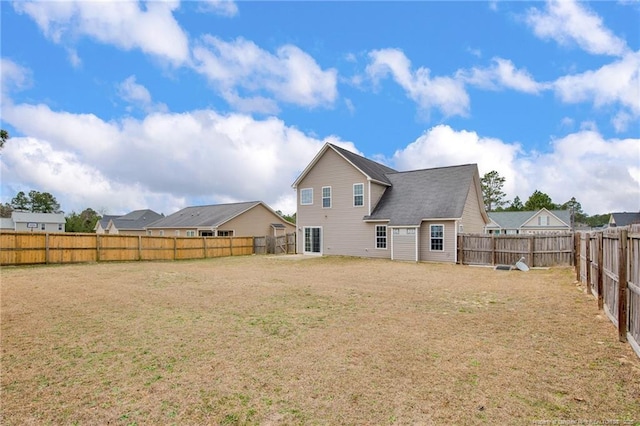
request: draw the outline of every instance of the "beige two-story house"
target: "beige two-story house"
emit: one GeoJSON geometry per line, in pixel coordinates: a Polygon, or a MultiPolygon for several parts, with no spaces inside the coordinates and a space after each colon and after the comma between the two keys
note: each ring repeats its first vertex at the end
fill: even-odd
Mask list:
{"type": "Polygon", "coordinates": [[[306,254],[359,256],[414,261],[457,262],[457,234],[464,232],[481,233],[490,221],[484,208],[478,170],[475,164],[400,172],[327,142],[292,185],[297,193],[297,212],[298,252],[306,254]]]}

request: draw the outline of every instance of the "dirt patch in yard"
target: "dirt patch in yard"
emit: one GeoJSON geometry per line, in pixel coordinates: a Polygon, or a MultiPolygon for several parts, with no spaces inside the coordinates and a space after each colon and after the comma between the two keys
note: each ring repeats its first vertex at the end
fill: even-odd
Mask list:
{"type": "Polygon", "coordinates": [[[1,424],[6,425],[43,424],[265,424],[560,424],[558,421],[640,423],[640,361],[628,344],[618,342],[616,329],[597,307],[597,302],[574,283],[574,270],[566,268],[521,272],[464,266],[331,257],[319,258],[251,256],[180,262],[142,262],[39,267],[2,268],[1,287],[1,424]]]}

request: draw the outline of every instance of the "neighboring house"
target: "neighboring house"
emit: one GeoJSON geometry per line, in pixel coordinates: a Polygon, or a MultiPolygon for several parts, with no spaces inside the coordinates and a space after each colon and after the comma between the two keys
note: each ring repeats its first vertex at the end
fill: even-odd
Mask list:
{"type": "Polygon", "coordinates": [[[96,223],[95,230],[96,234],[112,234],[135,235],[146,235],[146,227],[163,218],[165,216],[148,209],[133,211],[125,215],[121,216],[105,215],[101,220],[96,223]]]}
{"type": "Polygon", "coordinates": [[[105,234],[110,221],[113,219],[120,217],[119,215],[104,215],[96,224],[94,228],[94,231],[98,234],[105,234]]]}
{"type": "Polygon", "coordinates": [[[306,254],[333,255],[385,258],[398,260],[455,262],[457,255],[457,234],[464,232],[481,233],[489,220],[484,208],[478,170],[475,164],[400,172],[327,142],[292,185],[297,193],[297,210],[298,252],[306,254]]]}
{"type": "Polygon", "coordinates": [[[266,204],[260,201],[225,204],[187,207],[160,220],[147,227],[147,235],[162,236],[185,236],[189,237],[202,236],[278,236],[295,232],[295,225],[285,220],[266,204]]]}
{"type": "Polygon", "coordinates": [[[528,234],[550,232],[572,231],[571,218],[571,214],[570,210],[549,210],[543,208],[537,211],[510,211],[488,212],[491,222],[485,228],[485,233],[492,234],[505,234],[509,235],[520,234],[528,234]]]}
{"type": "Polygon", "coordinates": [[[65,232],[66,220],[63,213],[39,213],[19,211],[13,211],[10,218],[3,218],[1,225],[3,231],[8,230],[24,232],[45,232],[52,233],[65,232]]]}
{"type": "Polygon", "coordinates": [[[640,223],[640,212],[637,213],[633,212],[621,212],[617,213],[611,213],[608,224],[609,227],[625,226],[633,224],[640,223]]]}

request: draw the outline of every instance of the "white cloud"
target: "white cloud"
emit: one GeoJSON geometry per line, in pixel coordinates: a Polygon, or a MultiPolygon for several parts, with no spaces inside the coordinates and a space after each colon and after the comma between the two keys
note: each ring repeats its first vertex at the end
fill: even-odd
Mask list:
{"type": "Polygon", "coordinates": [[[506,179],[505,188],[507,193],[512,193],[517,189],[515,183],[518,174],[515,167],[514,160],[521,152],[521,147],[516,144],[507,144],[498,139],[481,137],[477,133],[470,131],[457,131],[446,125],[438,125],[430,129],[405,148],[396,152],[391,160],[398,170],[407,170],[447,166],[472,163],[477,163],[481,175],[492,170],[497,170],[506,179]]]}
{"type": "Polygon", "coordinates": [[[503,58],[494,58],[492,66],[485,68],[481,68],[475,67],[470,70],[458,70],[456,77],[471,85],[490,90],[498,90],[505,88],[532,94],[536,94],[545,89],[546,84],[536,82],[529,72],[521,69],[517,69],[511,61],[503,58]]]}
{"type": "Polygon", "coordinates": [[[167,111],[168,109],[166,105],[162,103],[154,103],[150,93],[144,86],[137,83],[135,75],[131,75],[117,86],[118,92],[121,98],[146,112],[163,111],[167,111]]]}
{"type": "Polygon", "coordinates": [[[265,94],[279,101],[311,108],[332,105],[337,97],[337,71],[333,69],[322,70],[312,57],[294,45],[286,45],[279,48],[275,54],[265,51],[252,42],[241,38],[228,42],[207,34],[193,49],[195,69],[207,77],[210,83],[217,89],[228,102],[246,107],[241,101],[246,98],[253,99],[254,107],[263,108],[266,104],[267,112],[271,112],[275,105],[269,102],[265,94]]]}
{"type": "Polygon", "coordinates": [[[202,12],[212,12],[219,15],[223,16],[232,17],[238,14],[238,8],[235,2],[231,0],[199,0],[198,2],[199,10],[202,12]]]}
{"type": "Polygon", "coordinates": [[[587,52],[594,54],[604,54],[617,56],[626,53],[628,49],[625,41],[614,35],[603,23],[601,18],[593,12],[585,8],[582,4],[572,0],[549,0],[543,12],[533,7],[527,12],[526,21],[533,29],[535,34],[542,39],[552,39],[562,45],[569,45],[574,43],[587,52]]]}
{"type": "Polygon", "coordinates": [[[396,168],[403,170],[469,163],[477,163],[481,175],[495,169],[506,180],[504,189],[510,201],[517,195],[524,202],[537,189],[547,194],[557,203],[563,203],[575,196],[588,214],[599,214],[615,211],[637,211],[640,207],[640,179],[638,172],[640,161],[640,139],[605,139],[597,130],[582,130],[551,141],[549,153],[524,152],[519,144],[509,143],[497,139],[482,137],[474,132],[455,130],[444,124],[432,128],[404,149],[396,152],[392,160],[396,168]]]}
{"type": "MultiPolygon", "coordinates": [[[[623,114],[632,116],[636,118],[640,116],[640,51],[629,53],[615,62],[605,65],[594,71],[590,70],[579,74],[564,76],[556,80],[552,85],[557,95],[565,103],[593,102],[595,107],[601,107],[609,105],[621,107],[623,114]]],[[[620,130],[624,130],[623,125],[629,120],[621,120],[622,116],[617,115],[613,124],[620,130]]]]}
{"type": "Polygon", "coordinates": [[[5,58],[0,58],[0,88],[3,100],[5,102],[10,92],[23,90],[30,87],[32,84],[32,78],[31,71],[9,59],[5,58]]]}
{"type": "MultiPolygon", "coordinates": [[[[108,123],[93,115],[51,111],[47,106],[20,105],[5,107],[3,119],[22,134],[29,134],[29,138],[14,138],[3,149],[2,194],[9,199],[19,190],[32,189],[50,192],[56,197],[65,211],[80,211],[88,207],[119,213],[126,209],[151,208],[158,212],[171,213],[197,200],[201,204],[231,201],[262,200],[286,213],[295,212],[295,194],[290,185],[322,146],[324,141],[310,137],[274,118],[259,121],[242,114],[221,115],[211,110],[192,111],[180,114],[168,113],[154,113],[141,120],[130,118],[108,123]]],[[[353,148],[351,144],[332,138],[333,142],[353,148]]]]}
{"type": "Polygon", "coordinates": [[[393,78],[406,92],[411,99],[416,102],[422,111],[428,114],[432,108],[438,108],[445,116],[466,115],[469,108],[469,97],[462,82],[449,77],[430,77],[430,69],[421,67],[412,72],[410,60],[399,49],[383,49],[372,51],[368,54],[371,60],[365,71],[375,84],[390,74],[393,78]]]}
{"type": "MultiPolygon", "coordinates": [[[[111,44],[126,50],[137,48],[148,54],[163,58],[175,64],[181,64],[187,62],[189,58],[188,38],[173,16],[173,11],[179,7],[179,1],[151,1],[143,3],[126,1],[105,1],[97,2],[78,0],[70,1],[25,1],[13,3],[15,10],[28,15],[35,21],[47,37],[57,43],[69,44],[79,37],[87,36],[106,44],[111,44]]],[[[73,64],[78,62],[77,54],[71,57],[73,64]]]]}

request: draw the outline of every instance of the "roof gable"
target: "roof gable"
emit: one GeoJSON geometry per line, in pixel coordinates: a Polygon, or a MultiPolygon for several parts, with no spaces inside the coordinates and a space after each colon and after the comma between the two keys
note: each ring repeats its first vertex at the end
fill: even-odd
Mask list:
{"type": "MultiPolygon", "coordinates": [[[[149,228],[182,228],[205,227],[215,228],[225,223],[248,210],[256,206],[261,204],[266,207],[261,201],[254,201],[250,202],[245,202],[226,204],[187,207],[161,219],[146,227],[149,228]]],[[[269,208],[268,210],[273,211],[269,208]]]]}
{"type": "Polygon", "coordinates": [[[115,228],[119,230],[142,230],[149,225],[164,217],[164,216],[149,209],[145,209],[143,210],[136,210],[122,216],[110,216],[106,226],[102,225],[103,220],[100,221],[101,226],[105,229],[115,228]]]}
{"type": "Polygon", "coordinates": [[[331,149],[362,173],[369,179],[385,185],[391,184],[387,176],[388,173],[396,173],[397,171],[389,167],[366,158],[330,143],[326,143],[292,185],[295,189],[298,185],[326,152],[329,149],[331,149]]]}
{"type": "Polygon", "coordinates": [[[506,229],[518,229],[525,226],[541,226],[537,224],[537,217],[545,213],[552,216],[569,228],[571,222],[569,210],[548,210],[544,208],[536,211],[511,211],[489,212],[489,216],[493,222],[501,228],[506,229]]]}
{"type": "Polygon", "coordinates": [[[463,214],[466,200],[471,186],[474,182],[474,175],[478,173],[477,165],[473,164],[463,165],[403,172],[390,173],[386,175],[391,185],[385,192],[370,216],[365,218],[371,220],[389,220],[389,225],[413,225],[418,226],[424,219],[448,219],[461,218],[463,214]]]}

